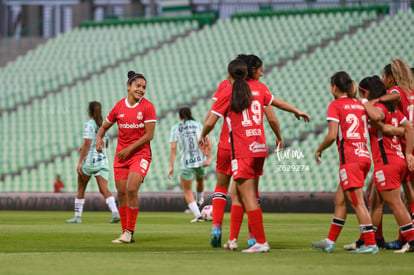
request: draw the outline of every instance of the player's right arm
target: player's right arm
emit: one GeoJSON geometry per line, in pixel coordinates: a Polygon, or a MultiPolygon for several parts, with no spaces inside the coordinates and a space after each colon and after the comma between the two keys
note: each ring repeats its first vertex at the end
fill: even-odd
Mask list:
{"type": "Polygon", "coordinates": [[[96,145],[96,151],[100,153],[102,153],[104,146],[103,138],[108,129],[112,127],[113,123],[107,122],[109,121],[104,121],[102,125],[99,129],[97,134],[96,145]]]}
{"type": "Polygon", "coordinates": [[[303,117],[306,123],[310,121],[310,119],[309,115],[295,108],[295,107],[288,103],[282,100],[275,97],[274,96],[271,105],[285,111],[293,113],[297,119],[301,119],[299,118],[303,117]]]}
{"type": "Polygon", "coordinates": [[[330,146],[332,145],[332,144],[336,139],[338,134],[338,130],[339,124],[337,121],[331,120],[329,122],[329,128],[328,133],[323,141],[318,147],[315,153],[315,161],[316,159],[317,163],[321,163],[320,159],[322,156],[322,152],[330,146]]]}

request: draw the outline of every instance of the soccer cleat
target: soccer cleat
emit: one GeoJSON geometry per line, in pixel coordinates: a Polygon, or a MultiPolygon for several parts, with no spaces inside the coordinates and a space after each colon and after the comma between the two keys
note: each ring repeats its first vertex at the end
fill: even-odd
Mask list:
{"type": "Polygon", "coordinates": [[[233,251],[238,249],[238,244],[237,239],[232,239],[234,240],[229,240],[225,243],[223,247],[224,247],[224,249],[233,251]]]}
{"type": "Polygon", "coordinates": [[[262,244],[261,243],[257,243],[253,246],[248,249],[243,250],[240,252],[245,253],[257,253],[268,252],[270,249],[270,247],[268,243],[266,242],[262,244]]]}
{"type": "Polygon", "coordinates": [[[379,249],[377,245],[371,245],[365,246],[367,245],[362,245],[361,247],[355,250],[349,251],[349,253],[354,254],[375,254],[379,253],[379,249]]]}
{"type": "Polygon", "coordinates": [[[345,245],[344,244],[344,249],[350,251],[355,250],[359,248],[363,245],[364,245],[364,241],[363,241],[359,239],[358,240],[353,242],[353,243],[345,245]]]}
{"type": "Polygon", "coordinates": [[[66,220],[66,223],[74,223],[81,224],[82,222],[80,217],[74,216],[73,218],[66,220]]]}
{"type": "Polygon", "coordinates": [[[128,230],[127,228],[124,233],[120,236],[119,241],[121,241],[123,243],[132,243],[133,236],[133,232],[128,230]]]}
{"type": "Polygon", "coordinates": [[[221,244],[222,232],[219,227],[214,227],[212,230],[211,234],[211,238],[210,243],[211,247],[221,247],[221,244]]]}
{"type": "Polygon", "coordinates": [[[122,243],[120,240],[123,234],[122,233],[119,237],[113,240],[112,239],[112,243],[118,243],[116,244],[122,243]]]}
{"type": "Polygon", "coordinates": [[[200,222],[204,222],[204,220],[201,216],[197,216],[199,217],[196,217],[189,222],[193,223],[200,222]]]}
{"type": "Polygon", "coordinates": [[[324,252],[331,253],[335,251],[335,243],[331,244],[328,244],[326,240],[324,239],[319,241],[313,242],[312,241],[312,246],[315,248],[324,252]]]}
{"type": "Polygon", "coordinates": [[[395,240],[391,242],[385,242],[384,247],[387,249],[395,250],[399,250],[402,249],[403,245],[407,242],[403,242],[398,239],[396,240],[395,240]]]}
{"type": "Polygon", "coordinates": [[[256,243],[256,239],[254,238],[250,238],[250,240],[249,238],[247,242],[248,248],[249,248],[255,245],[256,243]]]}
{"type": "Polygon", "coordinates": [[[118,223],[120,221],[120,217],[118,212],[114,213],[114,215],[113,213],[112,218],[109,222],[110,223],[118,223]]]}
{"type": "Polygon", "coordinates": [[[411,246],[410,243],[408,243],[408,242],[404,244],[400,250],[395,250],[394,253],[399,253],[414,252],[414,246],[411,246]]]}
{"type": "MultiPolygon", "coordinates": [[[[118,243],[116,244],[124,243],[120,240],[123,235],[124,234],[120,234],[120,236],[116,239],[112,240],[112,243],[118,243]]],[[[132,236],[134,235],[132,235],[130,243],[134,243],[135,241],[134,237],[132,236]]]]}

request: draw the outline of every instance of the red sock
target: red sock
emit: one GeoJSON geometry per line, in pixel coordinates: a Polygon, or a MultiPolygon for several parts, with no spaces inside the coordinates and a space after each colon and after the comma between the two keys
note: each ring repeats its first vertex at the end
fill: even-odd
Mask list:
{"type": "Polygon", "coordinates": [[[218,227],[221,229],[222,222],[225,210],[227,200],[227,196],[228,190],[227,188],[217,186],[214,191],[212,202],[213,210],[213,229],[214,227],[218,227]]]}
{"type": "Polygon", "coordinates": [[[414,228],[412,223],[408,224],[405,225],[401,226],[400,227],[400,232],[403,237],[406,241],[410,242],[414,240],[414,228]]]}
{"type": "Polygon", "coordinates": [[[333,218],[331,224],[330,230],[327,237],[330,240],[334,242],[336,242],[337,239],[344,225],[345,221],[346,220],[334,217],[333,218]]]}
{"type": "Polygon", "coordinates": [[[383,239],[382,223],[382,217],[381,220],[375,232],[375,239],[379,239],[377,240],[383,239]]]}
{"type": "Polygon", "coordinates": [[[266,240],[263,223],[263,218],[262,211],[260,208],[252,211],[247,211],[248,218],[248,222],[252,229],[252,231],[256,239],[257,243],[261,243],[262,244],[266,242],[266,240]]]}
{"type": "Polygon", "coordinates": [[[413,220],[414,214],[414,202],[411,202],[409,205],[411,212],[411,216],[413,220]]]}
{"type": "Polygon", "coordinates": [[[229,240],[238,239],[238,237],[240,229],[243,219],[244,214],[244,210],[242,206],[238,205],[233,205],[231,209],[230,226],[230,235],[229,240]]]}
{"type": "Polygon", "coordinates": [[[118,209],[119,211],[120,219],[122,230],[122,232],[125,232],[127,220],[126,207],[119,207],[118,209]]]}
{"type": "Polygon", "coordinates": [[[139,208],[133,209],[128,206],[126,208],[127,218],[127,222],[126,229],[127,229],[132,232],[134,232],[136,221],[138,213],[139,208]]]}
{"type": "Polygon", "coordinates": [[[364,242],[365,245],[376,245],[375,234],[374,235],[373,225],[371,224],[367,225],[360,225],[360,227],[364,242]]]}

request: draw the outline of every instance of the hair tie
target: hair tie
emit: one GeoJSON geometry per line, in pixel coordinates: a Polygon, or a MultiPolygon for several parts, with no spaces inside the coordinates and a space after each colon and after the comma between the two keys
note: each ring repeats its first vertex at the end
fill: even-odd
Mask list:
{"type": "Polygon", "coordinates": [[[145,75],[140,74],[136,74],[130,78],[129,79],[127,83],[130,84],[132,80],[138,77],[143,78],[145,80],[146,80],[144,76],[145,75]]]}
{"type": "Polygon", "coordinates": [[[358,86],[358,89],[363,90],[361,91],[369,92],[369,90],[365,89],[360,86],[358,86]]]}

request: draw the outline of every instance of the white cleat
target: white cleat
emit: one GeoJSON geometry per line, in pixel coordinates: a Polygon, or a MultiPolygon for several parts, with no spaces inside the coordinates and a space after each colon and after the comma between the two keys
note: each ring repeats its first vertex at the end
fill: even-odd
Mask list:
{"type": "Polygon", "coordinates": [[[121,235],[119,240],[123,243],[132,243],[132,238],[133,240],[132,236],[133,232],[132,232],[127,229],[126,229],[124,233],[121,235]]]}
{"type": "Polygon", "coordinates": [[[196,217],[189,222],[193,223],[200,222],[204,222],[204,220],[201,216],[197,216],[199,217],[196,217]]]}
{"type": "Polygon", "coordinates": [[[118,244],[122,243],[120,240],[123,234],[122,233],[119,237],[113,240],[112,239],[112,243],[114,243],[118,244]]]}
{"type": "Polygon", "coordinates": [[[234,251],[238,249],[238,244],[237,239],[232,239],[234,240],[229,240],[225,243],[223,247],[225,248],[223,249],[234,251]]]}
{"type": "Polygon", "coordinates": [[[240,252],[245,253],[259,253],[268,252],[270,249],[270,247],[268,243],[266,242],[262,244],[261,243],[257,243],[253,246],[248,249],[243,250],[240,252]]]}

